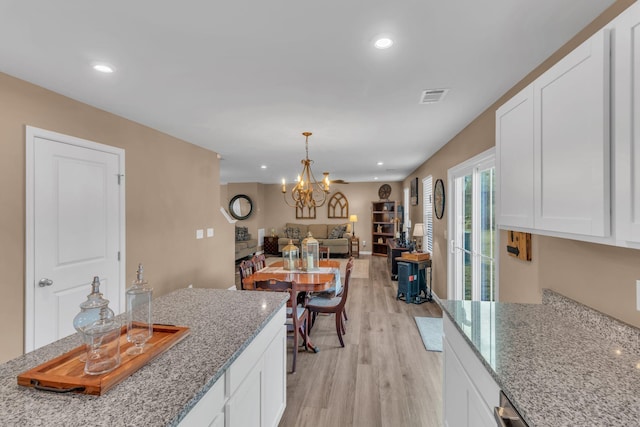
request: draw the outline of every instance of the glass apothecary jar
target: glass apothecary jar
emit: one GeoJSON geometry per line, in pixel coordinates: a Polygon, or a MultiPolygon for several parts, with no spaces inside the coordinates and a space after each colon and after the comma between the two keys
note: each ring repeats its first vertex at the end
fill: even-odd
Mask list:
{"type": "Polygon", "coordinates": [[[301,248],[302,270],[307,271],[318,270],[319,266],[319,242],[313,237],[311,232],[309,232],[307,237],[302,241],[301,248]]]}
{"type": "Polygon", "coordinates": [[[299,255],[299,251],[298,247],[294,245],[292,240],[289,240],[289,243],[284,247],[282,251],[283,261],[283,265],[285,270],[290,270],[292,271],[298,269],[299,255]]]}
{"type": "Polygon", "coordinates": [[[82,334],[86,347],[86,356],[80,359],[85,361],[84,373],[91,375],[96,375],[109,372],[116,368],[120,365],[120,322],[115,319],[114,312],[108,307],[109,301],[103,297],[99,290],[100,283],[99,277],[95,276],[92,282],[92,292],[87,296],[87,300],[80,304],[81,311],[75,317],[73,323],[76,330],[82,334]]]}

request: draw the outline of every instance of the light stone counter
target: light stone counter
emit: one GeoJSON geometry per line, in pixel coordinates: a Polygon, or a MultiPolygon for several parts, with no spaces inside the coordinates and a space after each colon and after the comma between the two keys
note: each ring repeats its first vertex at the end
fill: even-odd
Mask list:
{"type": "Polygon", "coordinates": [[[175,426],[207,391],[286,302],[288,295],[281,293],[217,290],[213,289],[182,289],[153,300],[153,322],[191,327],[191,335],[155,359],[102,396],[49,393],[17,385],[17,375],[59,355],[81,344],[81,338],[76,334],[0,365],[0,426],[27,426],[175,426]]]}
{"type": "Polygon", "coordinates": [[[487,369],[530,427],[563,426],[640,426],[640,330],[624,324],[553,292],[544,290],[543,305],[443,300],[439,302],[447,316],[453,321],[487,369]]]}

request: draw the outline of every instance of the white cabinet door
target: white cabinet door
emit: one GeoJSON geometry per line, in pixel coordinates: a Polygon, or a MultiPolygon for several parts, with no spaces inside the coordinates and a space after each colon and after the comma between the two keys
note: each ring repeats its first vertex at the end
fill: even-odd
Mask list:
{"type": "Polygon", "coordinates": [[[266,427],[277,427],[286,407],[286,374],[287,336],[286,327],[282,327],[280,333],[275,337],[264,355],[264,386],[262,390],[262,400],[263,404],[262,425],[266,427]]]}
{"type": "Polygon", "coordinates": [[[287,352],[286,341],[286,309],[284,305],[263,329],[244,350],[215,384],[201,399],[180,423],[180,427],[202,426],[217,427],[229,426],[234,427],[277,427],[286,406],[286,356],[287,352]]]}
{"type": "Polygon", "coordinates": [[[277,427],[286,405],[286,330],[283,321],[279,326],[279,332],[274,336],[261,356],[242,380],[240,384],[230,397],[227,406],[228,426],[233,427],[259,426],[266,427],[277,427]]]}
{"type": "Polygon", "coordinates": [[[617,18],[614,25],[615,39],[615,52],[614,75],[615,92],[614,96],[615,166],[616,202],[615,206],[616,218],[616,239],[625,246],[630,242],[640,243],[640,172],[640,113],[640,5],[636,3],[630,7],[617,18]]]}
{"type": "Polygon", "coordinates": [[[491,427],[496,426],[493,415],[493,407],[498,406],[500,389],[489,373],[451,321],[445,316],[443,320],[444,327],[443,354],[443,424],[448,427],[491,427]]]}
{"type": "Polygon", "coordinates": [[[465,372],[450,346],[445,339],[443,351],[443,379],[443,402],[444,406],[443,417],[443,424],[447,427],[464,427],[468,426],[468,379],[465,372]]]}
{"type": "Polygon", "coordinates": [[[286,405],[286,307],[283,306],[269,323],[234,362],[226,373],[229,387],[229,397],[226,408],[227,426],[232,427],[244,427],[251,426],[274,427],[278,425],[286,405]]]}
{"type": "Polygon", "coordinates": [[[533,86],[529,85],[502,106],[496,112],[496,143],[497,223],[501,227],[517,227],[534,228],[534,166],[533,95],[533,86]]]}
{"type": "Polygon", "coordinates": [[[606,236],[610,234],[610,190],[609,167],[610,158],[609,129],[609,33],[607,29],[599,31],[542,75],[534,83],[534,161],[535,229],[591,236],[606,236]]]}
{"type": "Polygon", "coordinates": [[[244,379],[242,383],[230,398],[227,405],[228,427],[257,427],[262,426],[261,422],[263,407],[263,403],[261,399],[261,392],[263,385],[263,364],[258,362],[244,379]]]}

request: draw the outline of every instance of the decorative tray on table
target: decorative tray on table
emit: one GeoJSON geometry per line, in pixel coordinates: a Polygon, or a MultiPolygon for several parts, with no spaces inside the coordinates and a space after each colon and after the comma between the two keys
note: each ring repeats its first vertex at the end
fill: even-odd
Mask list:
{"type": "Polygon", "coordinates": [[[144,352],[136,355],[130,355],[126,354],[127,349],[133,345],[126,340],[126,325],[121,328],[120,342],[121,364],[111,372],[99,375],[89,375],[84,373],[84,367],[85,363],[80,361],[80,357],[86,353],[84,344],[70,351],[18,375],[17,380],[19,385],[30,387],[34,387],[39,390],[50,391],[62,393],[69,392],[96,395],[102,395],[153,359],[166,351],[189,335],[191,329],[187,327],[153,324],[153,336],[145,345],[144,352]]]}

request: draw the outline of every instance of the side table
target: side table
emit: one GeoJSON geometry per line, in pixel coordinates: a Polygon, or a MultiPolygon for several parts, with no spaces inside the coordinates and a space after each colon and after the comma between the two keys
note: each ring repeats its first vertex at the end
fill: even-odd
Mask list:
{"type": "Polygon", "coordinates": [[[359,241],[359,237],[353,236],[351,239],[351,246],[350,250],[351,252],[351,256],[356,257],[354,258],[359,258],[359,247],[360,249],[359,241]]]}
{"type": "Polygon", "coordinates": [[[278,236],[265,236],[264,239],[264,251],[267,255],[268,254],[278,255],[279,251],[278,250],[278,236]]]}

